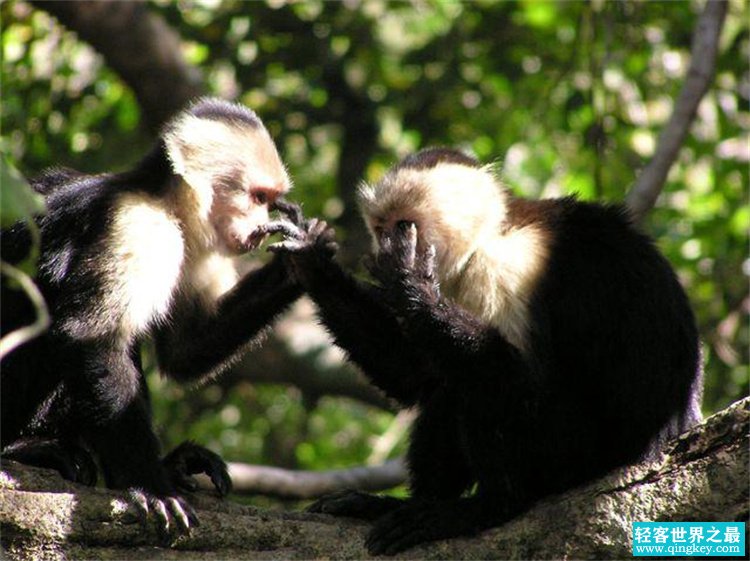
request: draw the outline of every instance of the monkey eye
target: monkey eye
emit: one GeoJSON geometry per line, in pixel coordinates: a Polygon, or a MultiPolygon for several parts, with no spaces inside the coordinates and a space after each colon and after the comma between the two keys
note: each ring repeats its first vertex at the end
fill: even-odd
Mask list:
{"type": "Polygon", "coordinates": [[[251,196],[255,203],[259,205],[266,205],[269,201],[269,197],[267,193],[263,190],[256,189],[251,192],[251,196]]]}

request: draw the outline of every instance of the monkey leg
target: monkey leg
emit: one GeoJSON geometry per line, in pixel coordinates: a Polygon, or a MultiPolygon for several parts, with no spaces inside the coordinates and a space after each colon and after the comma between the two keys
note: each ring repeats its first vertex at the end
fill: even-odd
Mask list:
{"type": "Polygon", "coordinates": [[[490,525],[491,515],[487,514],[479,498],[473,497],[442,501],[431,501],[411,500],[377,520],[366,538],[366,547],[372,555],[392,555],[421,543],[471,534],[490,525]]]}
{"type": "Polygon", "coordinates": [[[97,480],[97,466],[90,452],[78,444],[59,438],[31,437],[24,437],[14,442],[2,450],[2,458],[17,461],[24,464],[57,470],[65,479],[90,486],[95,485],[97,480]]]}

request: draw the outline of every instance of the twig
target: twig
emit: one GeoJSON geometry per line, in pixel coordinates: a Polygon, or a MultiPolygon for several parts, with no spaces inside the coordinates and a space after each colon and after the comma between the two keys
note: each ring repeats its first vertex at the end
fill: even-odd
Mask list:
{"type": "Polygon", "coordinates": [[[416,409],[402,409],[395,417],[388,428],[376,441],[372,447],[372,451],[367,459],[367,465],[376,465],[384,462],[406,433],[416,417],[416,409]]]}
{"type": "Polygon", "coordinates": [[[660,136],[655,154],[626,196],[626,202],[635,221],[640,221],[654,205],[659,194],[663,188],[669,171],[677,156],[680,148],[687,135],[696,113],[699,104],[714,78],[719,39],[729,4],[726,0],[707,0],[705,7],[698,21],[691,46],[691,61],[686,80],[669,121],[660,136]]]}

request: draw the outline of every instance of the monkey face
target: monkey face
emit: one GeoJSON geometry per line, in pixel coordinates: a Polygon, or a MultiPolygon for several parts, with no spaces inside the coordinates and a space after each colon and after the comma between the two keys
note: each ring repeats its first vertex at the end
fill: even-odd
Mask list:
{"type": "Polygon", "coordinates": [[[243,154],[244,157],[218,174],[213,182],[213,197],[210,215],[210,220],[217,234],[219,249],[231,254],[240,254],[257,248],[267,235],[259,228],[269,222],[269,209],[278,198],[289,190],[290,181],[271,139],[257,134],[251,150],[243,154]]]}
{"type": "Polygon", "coordinates": [[[186,189],[192,193],[195,204],[180,209],[184,223],[195,223],[195,237],[201,240],[202,249],[234,255],[256,249],[266,236],[258,228],[269,221],[269,205],[290,189],[290,181],[272,139],[259,120],[249,123],[233,118],[225,120],[188,115],[174,124],[165,138],[174,173],[183,179],[186,189]]]}
{"type": "Polygon", "coordinates": [[[283,183],[270,187],[251,187],[247,190],[240,188],[223,188],[216,191],[211,211],[211,222],[217,234],[218,244],[221,249],[230,254],[240,254],[255,249],[262,243],[267,234],[259,228],[269,222],[269,208],[286,190],[283,183]]]}

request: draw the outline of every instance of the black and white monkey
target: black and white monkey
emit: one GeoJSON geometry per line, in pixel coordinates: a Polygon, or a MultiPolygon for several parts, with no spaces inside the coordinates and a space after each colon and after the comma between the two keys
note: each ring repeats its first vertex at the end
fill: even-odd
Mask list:
{"type": "Polygon", "coordinates": [[[422,542],[466,534],[507,521],[544,496],[557,493],[654,453],[662,443],[700,420],[701,372],[698,335],[687,298],[670,266],[647,237],[635,230],[623,208],[580,202],[574,199],[523,200],[504,189],[490,168],[457,151],[437,148],[420,151],[394,166],[378,184],[360,189],[363,216],[375,240],[375,254],[371,269],[380,285],[358,282],[334,263],[334,233],[322,222],[304,221],[299,214],[285,228],[286,240],[273,248],[289,257],[293,273],[318,305],[320,317],[338,343],[379,388],[406,406],[419,408],[408,454],[411,496],[406,500],[347,492],[319,500],[311,511],[376,520],[366,542],[372,554],[391,554],[422,542]]]}
{"type": "MultiPolygon", "coordinates": [[[[67,170],[51,170],[32,184],[46,199],[47,213],[38,219],[41,235],[38,282],[54,320],[48,333],[11,352],[2,362],[2,457],[60,470],[69,479],[94,484],[99,461],[108,488],[129,489],[139,506],[156,516],[162,530],[184,531],[196,523],[195,513],[179,492],[194,489],[191,473],[207,472],[222,495],[231,485],[224,463],[216,454],[187,442],[162,459],[152,425],[148,394],[138,354],[141,340],[153,337],[161,373],[180,381],[198,380],[216,373],[301,293],[278,258],[239,280],[231,257],[257,248],[266,235],[270,207],[290,188],[290,180],[269,133],[254,112],[238,104],[203,98],[168,123],[156,147],[130,172],[90,176],[67,170]]],[[[2,333],[32,322],[35,313],[25,296],[2,278],[2,333]]],[[[25,257],[31,242],[28,229],[20,223],[2,233],[2,257],[15,263],[25,257]]]]}

